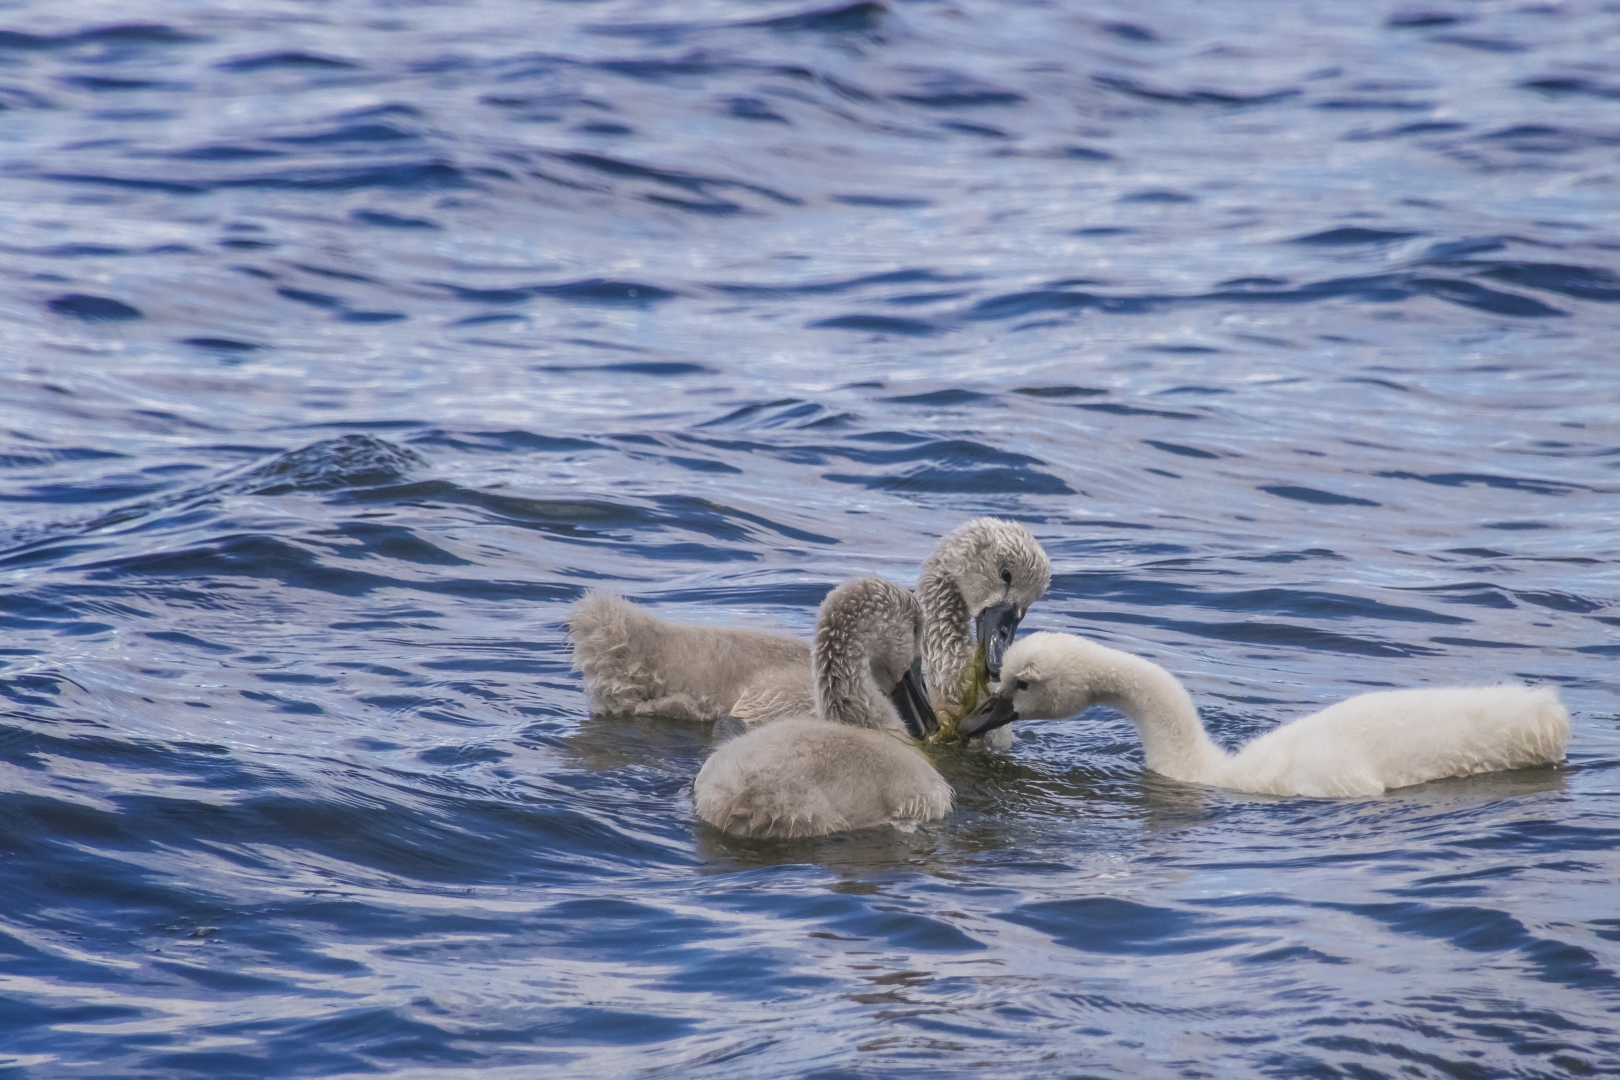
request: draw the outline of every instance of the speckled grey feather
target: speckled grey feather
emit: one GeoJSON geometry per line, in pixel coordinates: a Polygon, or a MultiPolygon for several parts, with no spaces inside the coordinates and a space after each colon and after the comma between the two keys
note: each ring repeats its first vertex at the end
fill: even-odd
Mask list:
{"type": "MultiPolygon", "coordinates": [[[[569,619],[575,669],[583,674],[586,693],[594,712],[711,720],[733,715],[751,724],[815,711],[809,646],[788,637],[751,631],[688,626],[656,618],[614,595],[592,592],[574,606],[569,619]]],[[[1051,576],[1051,563],[1033,536],[1022,524],[980,517],[964,523],[943,537],[923,567],[917,591],[924,615],[923,658],[931,702],[947,726],[961,716],[963,699],[972,689],[975,646],[970,621],[988,605],[1010,599],[1024,611],[1045,591],[1051,576]],[[1010,585],[1000,579],[1003,568],[1014,578],[1010,585]]],[[[992,732],[992,740],[1010,739],[1011,732],[992,732]]]]}
{"type": "Polygon", "coordinates": [[[1050,560],[1033,535],[1020,523],[984,517],[967,521],[942,538],[935,551],[923,565],[916,592],[927,615],[923,645],[924,668],[931,702],[943,725],[954,724],[964,713],[964,698],[971,705],[976,644],[970,628],[972,619],[992,604],[1011,601],[1024,613],[1049,587],[1052,570],[1050,560]],[[1010,583],[1003,580],[1003,569],[1012,578],[1010,583]]]}

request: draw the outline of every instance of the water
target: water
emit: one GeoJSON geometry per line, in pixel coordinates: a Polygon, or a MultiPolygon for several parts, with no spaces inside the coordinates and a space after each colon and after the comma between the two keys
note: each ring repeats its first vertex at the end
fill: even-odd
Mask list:
{"type": "Polygon", "coordinates": [[[12,2],[0,6],[0,174],[3,178],[0,596],[0,1074],[19,1077],[648,1076],[1555,1077],[1620,1070],[1620,678],[1620,383],[1613,364],[1620,296],[1620,27],[1612,4],[1036,3],[424,2],[12,2]],[[736,842],[693,823],[689,782],[712,747],[704,727],[588,717],[558,623],[572,598],[603,584],[689,622],[810,630],[819,598],[845,576],[877,571],[909,584],[940,533],[981,512],[1027,521],[1055,559],[1054,586],[1024,627],[1072,630],[1155,658],[1185,679],[1226,745],[1365,688],[1521,679],[1558,685],[1574,721],[1568,767],[1433,783],[1376,800],[1266,799],[1178,784],[1144,772],[1129,723],[1112,713],[1024,728],[1008,756],[941,750],[959,809],[935,827],[789,843],[736,842]]]}

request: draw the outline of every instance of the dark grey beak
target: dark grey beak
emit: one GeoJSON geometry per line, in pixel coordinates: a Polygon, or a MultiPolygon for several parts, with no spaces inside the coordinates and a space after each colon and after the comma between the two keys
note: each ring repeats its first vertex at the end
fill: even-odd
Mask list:
{"type": "Polygon", "coordinates": [[[1023,614],[1013,602],[1005,602],[985,608],[976,618],[975,625],[977,636],[983,650],[987,672],[992,680],[999,680],[1004,654],[1012,642],[1023,614]]]}
{"type": "Polygon", "coordinates": [[[910,668],[895,687],[890,696],[908,732],[915,738],[921,739],[940,728],[938,719],[927,698],[922,670],[922,660],[920,656],[915,658],[910,668]]]}
{"type": "Polygon", "coordinates": [[[997,695],[992,697],[974,713],[963,718],[959,723],[958,731],[965,738],[981,736],[990,731],[1019,719],[1010,695],[997,695]]]}

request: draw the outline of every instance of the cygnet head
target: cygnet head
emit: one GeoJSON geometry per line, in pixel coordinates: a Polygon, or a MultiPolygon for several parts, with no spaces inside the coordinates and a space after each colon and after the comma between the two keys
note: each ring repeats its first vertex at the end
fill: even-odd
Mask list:
{"type": "Polygon", "coordinates": [[[1016,641],[1005,654],[999,690],[976,712],[960,720],[959,731],[965,737],[978,736],[1022,718],[1057,718],[1077,714],[1105,693],[1105,682],[1111,678],[1113,651],[1065,633],[1038,632],[1016,641]]]}
{"type": "Polygon", "coordinates": [[[947,586],[955,589],[974,627],[990,678],[999,678],[1005,653],[1030,605],[1043,594],[1051,582],[1051,561],[1030,531],[1020,523],[983,516],[964,523],[944,536],[923,568],[919,591],[947,586]]]}
{"type": "Polygon", "coordinates": [[[812,659],[817,713],[827,720],[875,728],[902,728],[918,739],[939,728],[938,722],[926,696],[921,667],[922,609],[912,592],[876,576],[849,581],[833,590],[822,603],[818,616],[812,659]]]}

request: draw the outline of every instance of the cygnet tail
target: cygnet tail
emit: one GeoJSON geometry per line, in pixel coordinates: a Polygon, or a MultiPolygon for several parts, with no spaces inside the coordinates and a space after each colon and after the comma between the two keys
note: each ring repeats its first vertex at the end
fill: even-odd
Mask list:
{"type": "Polygon", "coordinates": [[[1563,761],[1570,734],[1569,715],[1552,687],[1501,686],[1431,691],[1439,707],[1431,718],[1430,740],[1444,741],[1445,746],[1435,745],[1432,762],[1423,763],[1423,740],[1416,740],[1401,768],[1384,782],[1387,789],[1447,776],[1459,776],[1548,765],[1563,761]]]}
{"type": "Polygon", "coordinates": [[[1541,687],[1529,692],[1532,702],[1528,718],[1519,731],[1519,737],[1513,741],[1512,755],[1523,760],[1509,767],[1523,767],[1555,763],[1563,760],[1571,731],[1568,711],[1559,700],[1555,688],[1541,687]]]}
{"type": "Polygon", "coordinates": [[[646,614],[620,596],[592,590],[571,608],[568,618],[568,635],[573,643],[572,668],[583,675],[585,692],[594,712],[633,711],[625,707],[629,703],[657,698],[660,694],[660,678],[635,645],[650,625],[662,621],[646,614]]]}

